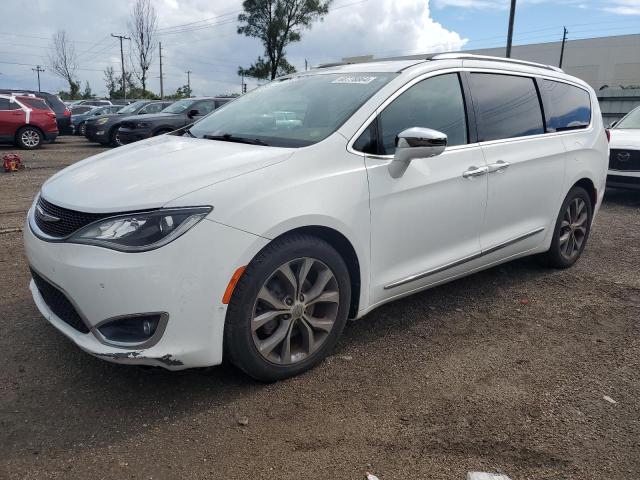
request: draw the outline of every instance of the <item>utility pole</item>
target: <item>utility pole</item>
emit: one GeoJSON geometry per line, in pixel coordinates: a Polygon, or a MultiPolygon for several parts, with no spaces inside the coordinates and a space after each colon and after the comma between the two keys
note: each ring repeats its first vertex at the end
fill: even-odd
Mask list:
{"type": "Polygon", "coordinates": [[[562,68],[563,59],[565,46],[566,41],[568,32],[568,31],[565,25],[564,30],[564,31],[561,49],[559,64],[559,67],[562,68]]]}
{"type": "Polygon", "coordinates": [[[122,44],[123,39],[130,40],[131,40],[130,37],[125,36],[121,35],[117,35],[111,34],[112,37],[117,38],[120,40],[121,59],[122,73],[122,85],[123,97],[126,101],[126,81],[125,68],[123,52],[123,42],[122,44]]]}
{"type": "Polygon", "coordinates": [[[40,65],[37,65],[36,68],[32,68],[33,71],[37,72],[38,86],[38,90],[40,93],[41,89],[40,78],[40,73],[45,71],[46,70],[42,69],[40,65]]]}
{"type": "Polygon", "coordinates": [[[162,53],[162,45],[160,41],[159,44],[159,55],[160,75],[160,95],[161,99],[164,99],[163,80],[163,74],[162,53]]]}
{"type": "Polygon", "coordinates": [[[187,73],[188,79],[187,85],[189,90],[190,95],[191,95],[190,78],[190,73],[192,73],[193,72],[189,70],[185,73],[187,73]]]}
{"type": "Polygon", "coordinates": [[[308,69],[308,62],[306,58],[305,59],[305,71],[309,70],[308,69]]]}
{"type": "Polygon", "coordinates": [[[508,36],[507,40],[506,53],[506,58],[510,58],[511,54],[513,34],[514,20],[515,16],[516,0],[511,0],[511,6],[509,20],[508,36]]]}

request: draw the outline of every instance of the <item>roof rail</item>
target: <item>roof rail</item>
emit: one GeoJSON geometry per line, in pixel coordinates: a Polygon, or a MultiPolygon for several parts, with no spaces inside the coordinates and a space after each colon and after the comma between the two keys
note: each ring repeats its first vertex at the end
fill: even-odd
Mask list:
{"type": "Polygon", "coordinates": [[[517,64],[547,69],[558,72],[565,73],[562,69],[554,66],[516,59],[491,56],[479,55],[468,53],[444,53],[442,54],[438,54],[428,58],[431,60],[462,59],[486,61],[493,61],[517,64]]]}
{"type": "Polygon", "coordinates": [[[330,63],[320,64],[313,68],[315,68],[319,69],[326,68],[348,65],[352,64],[352,62],[334,62],[330,63]]]}

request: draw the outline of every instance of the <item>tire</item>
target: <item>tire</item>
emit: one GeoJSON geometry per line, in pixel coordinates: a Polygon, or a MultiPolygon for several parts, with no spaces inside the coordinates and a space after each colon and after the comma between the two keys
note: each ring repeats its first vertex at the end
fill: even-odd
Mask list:
{"type": "Polygon", "coordinates": [[[119,124],[111,129],[109,137],[109,146],[114,147],[119,147],[124,145],[119,139],[119,134],[118,132],[119,128],[119,124]]]}
{"type": "Polygon", "coordinates": [[[41,147],[43,142],[43,136],[39,129],[29,126],[20,128],[16,134],[16,143],[20,148],[28,150],[36,149],[41,147]]]}
{"type": "Polygon", "coordinates": [[[583,187],[575,186],[568,193],[563,203],[557,218],[550,248],[542,257],[544,263],[551,267],[563,269],[571,267],[577,262],[585,248],[589,236],[593,213],[593,209],[589,195],[583,187]]]}
{"type": "Polygon", "coordinates": [[[344,328],[348,315],[351,296],[351,285],[348,270],[343,259],[333,247],[321,239],[306,234],[296,234],[275,240],[261,251],[246,268],[236,286],[228,306],[224,334],[225,356],[237,367],[256,380],[270,382],[295,376],[314,367],[332,351],[344,328]],[[298,285],[299,276],[303,276],[302,289],[298,285]],[[267,302],[264,298],[269,298],[274,304],[267,302]]]}
{"type": "Polygon", "coordinates": [[[78,126],[77,131],[76,135],[85,136],[86,130],[86,124],[87,123],[83,122],[78,126]]]}

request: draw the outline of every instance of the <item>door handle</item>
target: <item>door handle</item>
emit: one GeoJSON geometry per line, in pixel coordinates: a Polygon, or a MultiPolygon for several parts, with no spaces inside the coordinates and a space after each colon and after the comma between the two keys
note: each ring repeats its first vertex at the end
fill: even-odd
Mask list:
{"type": "Polygon", "coordinates": [[[489,170],[489,168],[485,166],[483,167],[479,167],[471,166],[462,174],[463,178],[470,178],[479,176],[487,174],[489,170]]]}
{"type": "Polygon", "coordinates": [[[510,163],[500,160],[496,162],[496,163],[488,165],[488,172],[491,173],[497,172],[500,173],[507,169],[510,165],[510,163]]]}

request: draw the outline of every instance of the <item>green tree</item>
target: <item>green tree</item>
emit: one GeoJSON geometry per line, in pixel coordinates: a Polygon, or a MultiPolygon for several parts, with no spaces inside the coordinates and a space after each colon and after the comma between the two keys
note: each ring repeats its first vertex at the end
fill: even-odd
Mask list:
{"type": "Polygon", "coordinates": [[[302,30],[309,28],[315,20],[322,20],[323,16],[327,14],[332,0],[244,0],[243,5],[244,12],[238,16],[239,25],[237,32],[246,36],[260,39],[263,44],[265,58],[259,57],[256,62],[247,68],[239,67],[239,74],[264,79],[273,79],[282,74],[294,72],[295,68],[287,62],[285,55],[287,46],[292,43],[299,42],[302,37],[302,30]]]}
{"type": "Polygon", "coordinates": [[[92,90],[90,86],[88,81],[86,81],[84,90],[82,94],[82,99],[91,99],[95,97],[95,95],[93,95],[92,90]]]}
{"type": "Polygon", "coordinates": [[[188,98],[192,97],[192,92],[191,88],[187,85],[182,85],[184,86],[179,87],[173,95],[167,96],[168,99],[177,99],[188,98]]]}

